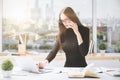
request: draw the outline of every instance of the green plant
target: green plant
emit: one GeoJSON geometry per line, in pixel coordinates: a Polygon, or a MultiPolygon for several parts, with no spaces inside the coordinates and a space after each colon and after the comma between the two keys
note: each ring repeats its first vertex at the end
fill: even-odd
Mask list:
{"type": "Polygon", "coordinates": [[[42,45],[44,46],[40,46],[39,49],[51,49],[53,47],[50,45],[42,45]]]}
{"type": "Polygon", "coordinates": [[[106,48],[106,44],[105,43],[101,43],[99,46],[100,51],[101,50],[105,50],[106,48]]]}
{"type": "Polygon", "coordinates": [[[12,70],[14,66],[11,60],[7,59],[6,59],[2,62],[1,66],[2,70],[7,71],[11,71],[12,70]]]}

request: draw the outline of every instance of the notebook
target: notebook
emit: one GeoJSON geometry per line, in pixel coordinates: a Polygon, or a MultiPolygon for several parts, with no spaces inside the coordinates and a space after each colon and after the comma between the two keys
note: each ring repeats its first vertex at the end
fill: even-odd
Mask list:
{"type": "Polygon", "coordinates": [[[23,57],[18,56],[20,57],[15,57],[15,60],[19,68],[20,67],[22,70],[35,73],[47,73],[52,71],[52,69],[45,68],[43,69],[38,69],[38,68],[35,61],[30,57],[25,57],[21,56],[23,57]]]}
{"type": "Polygon", "coordinates": [[[71,78],[81,78],[85,77],[98,78],[98,75],[90,71],[87,70],[89,69],[95,64],[91,63],[93,64],[90,64],[84,68],[82,69],[84,70],[70,70],[68,73],[68,77],[71,78]]]}

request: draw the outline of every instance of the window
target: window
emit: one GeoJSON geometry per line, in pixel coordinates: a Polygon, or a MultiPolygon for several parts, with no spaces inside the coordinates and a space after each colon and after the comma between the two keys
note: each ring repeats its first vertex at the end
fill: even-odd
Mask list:
{"type": "Polygon", "coordinates": [[[99,53],[99,45],[104,42],[105,43],[107,47],[106,52],[109,53],[120,53],[120,30],[119,32],[120,28],[120,14],[119,16],[120,12],[120,1],[118,0],[98,0],[96,1],[97,7],[96,5],[97,9],[96,7],[97,13],[96,11],[97,19],[97,35],[98,49],[97,47],[99,53]]]}
{"type": "MultiPolygon", "coordinates": [[[[92,7],[93,3],[91,3],[95,0],[78,0],[80,1],[74,0],[68,0],[70,1],[64,0],[1,0],[3,4],[2,15],[2,51],[7,51],[5,50],[12,52],[17,52],[18,50],[18,45],[20,41],[20,40],[19,36],[22,35],[26,36],[25,40],[26,42],[26,48],[28,52],[31,51],[36,51],[39,53],[48,53],[51,49],[55,42],[57,33],[58,33],[58,22],[57,24],[59,14],[61,10],[62,9],[66,6],[70,6],[74,9],[82,23],[86,26],[90,28],[90,39],[94,38],[93,37],[93,26],[92,22],[93,18],[92,7]]],[[[97,44],[97,52],[99,52],[99,46],[103,41],[107,46],[107,53],[120,53],[120,31],[119,33],[120,27],[120,16],[117,14],[120,14],[120,8],[119,10],[120,4],[119,6],[120,1],[118,0],[97,0],[95,1],[96,7],[96,19],[95,17],[97,24],[97,34],[95,32],[95,35],[97,35],[97,44]]]]}

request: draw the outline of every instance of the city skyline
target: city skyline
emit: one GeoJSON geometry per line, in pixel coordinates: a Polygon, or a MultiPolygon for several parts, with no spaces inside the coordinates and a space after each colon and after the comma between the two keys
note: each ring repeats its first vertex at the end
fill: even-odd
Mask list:
{"type": "MultiPolygon", "coordinates": [[[[39,3],[38,7],[42,10],[40,11],[44,11],[44,10],[46,6],[47,5],[51,6],[51,1],[53,2],[53,10],[55,15],[54,15],[56,19],[58,17],[59,13],[63,7],[68,6],[74,7],[73,8],[77,13],[80,18],[92,18],[92,0],[77,1],[73,0],[67,1],[68,0],[40,0],[39,3]]],[[[3,17],[6,17],[13,20],[18,21],[18,22],[24,20],[22,21],[30,19],[31,15],[32,16],[30,12],[31,10],[31,9],[35,8],[35,1],[37,0],[16,0],[18,1],[14,0],[3,0],[3,17]]],[[[97,18],[108,18],[112,17],[116,18],[120,18],[120,7],[119,9],[120,5],[119,6],[120,1],[118,0],[106,0],[102,1],[100,0],[96,0],[98,1],[96,2],[100,4],[97,4],[97,10],[96,9],[97,13],[97,18]],[[106,3],[108,4],[103,4],[106,3]],[[107,3],[108,2],[110,3],[107,3]],[[114,6],[111,6],[112,5],[114,6]]],[[[44,13],[43,15],[45,16],[44,13]]]]}

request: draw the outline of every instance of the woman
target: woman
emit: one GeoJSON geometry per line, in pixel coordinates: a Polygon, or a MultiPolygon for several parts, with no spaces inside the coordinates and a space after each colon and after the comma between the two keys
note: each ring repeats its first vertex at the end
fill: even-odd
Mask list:
{"type": "Polygon", "coordinates": [[[66,61],[64,66],[67,67],[84,67],[88,64],[86,64],[85,56],[87,55],[89,46],[89,30],[88,28],[83,26],[79,20],[77,16],[73,10],[73,9],[69,7],[65,7],[67,8],[64,8],[61,12],[59,16],[59,32],[57,40],[52,50],[47,57],[43,63],[39,63],[39,68],[44,68],[45,65],[52,61],[55,57],[59,49],[63,49],[64,53],[65,51],[66,61]]]}

